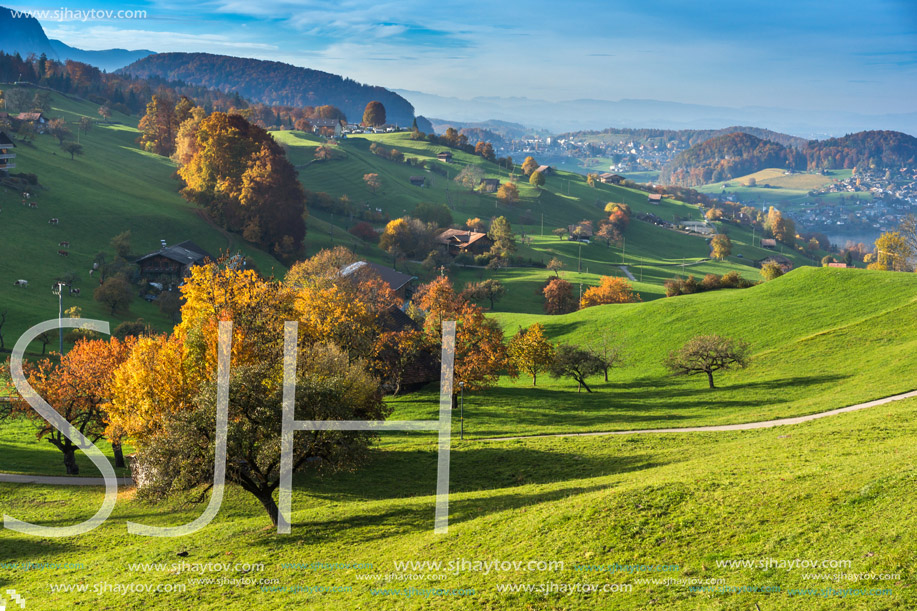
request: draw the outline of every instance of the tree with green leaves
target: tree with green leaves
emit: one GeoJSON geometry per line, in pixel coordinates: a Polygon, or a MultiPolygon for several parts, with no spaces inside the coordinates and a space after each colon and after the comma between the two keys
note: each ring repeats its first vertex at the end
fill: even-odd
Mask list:
{"type": "Polygon", "coordinates": [[[536,323],[529,327],[518,331],[509,342],[507,353],[511,364],[519,371],[531,375],[533,387],[537,382],[537,374],[542,371],[547,371],[551,366],[554,360],[554,348],[546,338],[544,334],[544,328],[540,323],[536,323]]]}
{"type": "Polygon", "coordinates": [[[732,253],[732,244],[728,235],[724,234],[716,234],[711,240],[711,256],[715,259],[721,260],[724,259],[732,253]]]}
{"type": "Polygon", "coordinates": [[[562,344],[555,347],[553,360],[549,369],[551,377],[556,378],[572,377],[578,384],[578,392],[585,388],[588,393],[594,392],[586,383],[587,378],[597,375],[603,371],[603,364],[599,358],[590,351],[579,347],[566,344],[562,344]]]}
{"type": "Polygon", "coordinates": [[[495,302],[502,298],[506,292],[505,286],[497,279],[492,278],[477,282],[473,282],[467,284],[461,295],[466,298],[473,301],[481,301],[485,300],[489,301],[491,311],[495,306],[495,302]]]}
{"type": "Polygon", "coordinates": [[[713,374],[717,371],[735,368],[745,368],[750,360],[750,346],[742,340],[728,338],[714,334],[696,336],[684,344],[680,349],[670,352],[664,362],[665,366],[676,375],[689,375],[706,374],[710,390],[715,388],[713,374]]]}
{"type": "Polygon", "coordinates": [[[538,171],[535,171],[530,174],[529,183],[537,188],[539,188],[545,184],[545,179],[542,173],[538,171]]]}
{"type": "Polygon", "coordinates": [[[507,257],[513,254],[516,249],[516,238],[509,222],[504,216],[499,216],[492,221],[489,229],[488,236],[492,241],[491,254],[498,257],[507,257]]]}
{"type": "Polygon", "coordinates": [[[72,161],[76,155],[83,155],[83,148],[81,144],[71,141],[66,141],[61,146],[62,150],[69,154],[72,161]]]}
{"type": "Polygon", "coordinates": [[[762,264],[760,272],[765,281],[773,280],[783,275],[783,269],[781,265],[775,261],[768,261],[762,264]]]}

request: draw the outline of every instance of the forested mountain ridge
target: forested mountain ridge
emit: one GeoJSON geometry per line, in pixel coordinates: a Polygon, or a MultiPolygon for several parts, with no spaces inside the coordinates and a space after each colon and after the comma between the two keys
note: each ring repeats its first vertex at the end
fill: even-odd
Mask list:
{"type": "Polygon", "coordinates": [[[838,138],[809,142],[802,148],[789,147],[744,133],[737,132],[715,137],[695,145],[677,155],[663,170],[659,178],[662,183],[692,186],[727,180],[769,168],[784,168],[796,170],[843,169],[859,168],[864,169],[888,168],[912,166],[917,160],[917,138],[900,132],[888,131],[864,131],[838,138]]]}
{"type": "Polygon", "coordinates": [[[414,108],[406,99],[382,87],[367,85],[334,74],[278,62],[203,53],[160,53],[137,61],[123,68],[120,72],[143,78],[155,77],[213,88],[228,92],[235,92],[252,101],[273,105],[302,107],[324,105],[332,105],[342,110],[350,121],[359,122],[367,103],[376,99],[385,106],[388,122],[410,127],[414,119],[414,108]]]}

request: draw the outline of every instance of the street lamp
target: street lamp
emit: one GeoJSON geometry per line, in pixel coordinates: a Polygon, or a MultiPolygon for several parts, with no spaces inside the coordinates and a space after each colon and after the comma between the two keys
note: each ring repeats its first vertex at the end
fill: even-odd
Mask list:
{"type": "Polygon", "coordinates": [[[52,289],[52,294],[58,295],[59,301],[59,352],[62,357],[63,355],[63,338],[62,315],[62,290],[65,283],[58,281],[56,284],[56,289],[52,289]]]}
{"type": "Polygon", "coordinates": [[[460,439],[464,440],[464,413],[463,408],[464,400],[463,402],[464,392],[464,381],[459,381],[460,393],[460,439]]]}

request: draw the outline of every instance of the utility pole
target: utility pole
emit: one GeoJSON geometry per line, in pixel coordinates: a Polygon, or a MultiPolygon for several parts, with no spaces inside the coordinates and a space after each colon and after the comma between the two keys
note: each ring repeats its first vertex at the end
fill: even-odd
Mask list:
{"type": "Polygon", "coordinates": [[[541,216],[541,235],[543,238],[544,234],[544,215],[542,211],[541,216]]]}
{"type": "Polygon", "coordinates": [[[578,273],[580,273],[582,268],[581,267],[581,256],[582,242],[579,242],[578,257],[578,273]]]}
{"type": "Polygon", "coordinates": [[[63,356],[63,337],[62,314],[62,289],[65,284],[59,281],[56,283],[57,287],[56,291],[53,290],[52,293],[57,295],[59,299],[59,352],[62,358],[63,356]]]}

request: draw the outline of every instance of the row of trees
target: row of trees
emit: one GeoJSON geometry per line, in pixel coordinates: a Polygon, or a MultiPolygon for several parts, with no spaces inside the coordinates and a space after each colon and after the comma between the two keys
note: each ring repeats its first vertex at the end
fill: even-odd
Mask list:
{"type": "MultiPolygon", "coordinates": [[[[565,314],[581,309],[598,305],[629,303],[633,303],[641,301],[640,295],[633,291],[631,284],[624,278],[609,276],[602,277],[598,286],[588,288],[579,300],[574,296],[572,284],[563,278],[556,276],[548,280],[541,291],[544,297],[543,310],[548,314],[565,314]]],[[[548,265],[548,269],[556,272],[562,267],[562,263],[555,258],[548,265]]]]}

